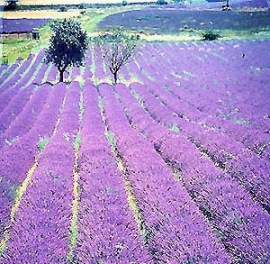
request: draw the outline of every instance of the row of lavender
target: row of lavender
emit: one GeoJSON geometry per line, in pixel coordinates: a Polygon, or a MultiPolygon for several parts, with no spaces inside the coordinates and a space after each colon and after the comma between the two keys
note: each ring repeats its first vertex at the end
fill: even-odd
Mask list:
{"type": "MultiPolygon", "coordinates": [[[[20,89],[24,87],[28,84],[34,84],[39,85],[46,82],[55,82],[57,75],[57,70],[50,65],[46,65],[44,62],[45,51],[41,50],[38,54],[30,54],[26,60],[19,58],[12,64],[3,70],[0,74],[0,94],[2,95],[3,92],[6,92],[12,88],[18,88],[14,90],[20,89]]],[[[5,98],[1,101],[5,102],[5,98]]],[[[6,98],[9,99],[9,97],[6,98]]]]}
{"type": "MultiPolygon", "coordinates": [[[[46,259],[50,262],[64,262],[69,251],[74,261],[83,262],[90,259],[94,262],[101,261],[108,263],[124,260],[144,262],[171,261],[182,262],[189,261],[215,263],[219,262],[228,263],[232,261],[228,253],[234,258],[260,262],[267,261],[269,254],[267,231],[268,215],[252,201],[249,195],[232,177],[229,173],[224,173],[209,160],[202,159],[199,152],[186,136],[174,137],[168,132],[167,123],[159,120],[170,120],[170,112],[160,108],[160,101],[148,90],[149,86],[134,84],[130,88],[137,99],[143,98],[145,106],[140,105],[125,86],[116,87],[117,97],[114,96],[112,87],[108,85],[101,85],[98,90],[103,106],[103,123],[98,105],[98,92],[92,84],[85,85],[82,98],[84,107],[81,124],[78,124],[79,116],[79,83],[73,83],[67,93],[64,84],[54,87],[42,86],[35,94],[47,89],[48,100],[58,100],[50,103],[40,102],[43,107],[33,124],[33,128],[16,143],[2,148],[3,157],[1,174],[6,183],[5,192],[21,185],[27,172],[35,160],[39,165],[33,175],[14,218],[9,216],[14,198],[3,195],[3,218],[2,228],[10,227],[8,244],[3,259],[4,263],[8,263],[12,260],[20,261],[46,259]],[[72,185],[73,169],[75,161],[71,143],[78,130],[81,135],[81,147],[79,153],[77,173],[79,173],[80,198],[77,226],[78,230],[77,243],[69,250],[69,227],[71,221],[72,185]],[[137,213],[137,226],[128,208],[123,179],[123,173],[136,199],[137,213]],[[48,145],[37,160],[36,147],[39,137],[53,126],[58,128],[48,133],[47,137],[53,135],[48,145]],[[113,134],[117,153],[113,155],[104,135],[106,125],[108,132],[113,134]],[[180,181],[175,180],[171,168],[163,160],[182,171],[180,181]],[[119,156],[126,168],[119,172],[114,155],[119,156]],[[191,154],[197,162],[195,168],[190,162],[190,157],[183,155],[183,151],[191,154]],[[24,163],[12,157],[19,154],[26,159],[24,163]],[[228,189],[239,194],[231,199],[228,195],[228,189]],[[66,102],[63,111],[59,111],[62,102],[66,102]],[[60,113],[59,126],[55,120],[60,113]],[[183,148],[171,149],[174,144],[183,148]],[[120,99],[124,112],[116,98],[120,99]],[[220,206],[215,202],[218,196],[220,206]],[[38,216],[33,215],[37,209],[38,216]],[[21,233],[24,239],[20,242],[21,233]],[[258,243],[259,239],[266,243],[258,243]],[[252,236],[247,230],[252,230],[252,236]],[[225,218],[226,222],[219,221],[225,218]],[[136,113],[142,111],[141,115],[136,113]]],[[[36,96],[27,102],[25,109],[31,109],[31,101],[37,102],[40,97],[36,96]]],[[[25,110],[18,115],[23,122],[27,112],[32,112],[25,110]]]]}
{"type": "MultiPolygon", "coordinates": [[[[161,140],[156,143],[157,151],[163,153],[164,160],[174,165],[174,169],[182,171],[184,164],[186,176],[192,171],[202,179],[194,178],[185,183],[191,196],[199,205],[202,212],[209,218],[227,249],[239,261],[248,261],[252,263],[266,263],[269,259],[269,231],[267,227],[269,207],[269,189],[267,177],[269,173],[269,129],[269,105],[267,101],[268,96],[269,70],[267,62],[269,57],[268,42],[231,42],[230,45],[210,44],[199,46],[189,44],[185,47],[181,46],[179,51],[191,57],[185,58],[186,69],[179,73],[179,57],[174,50],[169,55],[166,49],[172,50],[176,46],[156,45],[154,50],[150,47],[149,56],[143,54],[133,65],[129,66],[129,71],[123,70],[124,75],[132,73],[138,74],[144,85],[133,85],[131,89],[141,104],[147,104],[146,111],[156,122],[168,128],[175,125],[194,146],[187,153],[193,153],[196,149],[208,156],[211,166],[197,155],[196,167],[189,163],[191,159],[171,148],[172,145],[191,145],[182,140],[161,140]],[[230,118],[226,115],[219,116],[212,112],[218,108],[209,102],[222,101],[222,112],[235,110],[241,113],[236,119],[230,118]],[[200,68],[203,64],[209,67],[218,60],[216,67],[221,70],[213,77],[206,72],[201,72],[200,68]],[[199,99],[205,100],[205,110],[198,108],[199,99]],[[164,81],[160,76],[160,67],[169,75],[164,74],[164,81]],[[237,118],[244,121],[243,115],[250,123],[237,122],[237,118]],[[219,208],[216,202],[216,197],[221,204],[219,208]],[[170,73],[171,67],[176,72],[170,73]],[[181,87],[183,81],[186,87],[181,87]],[[253,138],[255,132],[258,138],[253,138]],[[205,178],[207,185],[203,185],[205,178]],[[262,245],[259,241],[266,241],[262,245]],[[261,206],[256,205],[256,200],[261,206]],[[225,218],[225,223],[220,220],[225,218]],[[257,151],[264,147],[263,151],[257,151]],[[240,237],[243,237],[242,243],[240,237]]],[[[147,123],[145,116],[139,119],[143,124],[142,134],[145,136],[147,123]]],[[[132,103],[128,102],[125,109],[129,109],[132,103]]],[[[153,140],[161,135],[154,135],[153,140]]],[[[153,133],[154,127],[149,132],[153,133]]],[[[131,125],[137,127],[136,123],[131,125]]]]}
{"type": "MultiPolygon", "coordinates": [[[[14,143],[33,126],[33,122],[37,119],[39,113],[43,106],[40,100],[46,101],[51,85],[56,82],[57,76],[57,71],[55,67],[51,65],[46,65],[44,62],[44,49],[36,55],[31,53],[25,61],[19,59],[13,64],[2,71],[0,77],[1,82],[0,89],[0,148],[14,143]]],[[[74,69],[72,77],[73,75],[77,76],[79,72],[79,69],[74,69]]]]}
{"type": "Polygon", "coordinates": [[[267,63],[269,59],[270,54],[267,48],[269,42],[264,42],[212,43],[202,44],[197,46],[188,44],[186,46],[180,45],[155,45],[154,49],[150,49],[147,56],[145,53],[139,58],[135,65],[130,65],[130,72],[141,72],[145,74],[141,77],[144,83],[158,80],[161,87],[167,90],[184,103],[185,103],[187,108],[194,109],[192,119],[203,126],[207,125],[209,127],[227,134],[232,137],[241,142],[248,148],[261,155],[269,153],[269,105],[267,101],[267,97],[269,92],[267,86],[269,82],[269,67],[267,63]],[[160,65],[164,73],[160,75],[160,65]],[[171,49],[169,54],[166,49],[171,49]],[[215,67],[219,71],[214,71],[215,67]]]}
{"type": "MultiPolygon", "coordinates": [[[[187,103],[188,107],[193,108],[196,115],[196,120],[202,124],[217,129],[243,143],[246,147],[259,154],[267,156],[269,152],[269,112],[267,100],[267,86],[269,79],[269,68],[267,64],[269,54],[268,41],[242,42],[234,42],[229,42],[169,44],[151,44],[143,46],[137,56],[135,63],[123,68],[120,81],[125,79],[129,81],[135,78],[145,84],[148,80],[154,81],[158,79],[160,86],[171,91],[174,95],[187,103]],[[213,65],[219,68],[218,72],[214,70],[213,65]],[[160,65],[162,65],[162,76],[160,72],[160,65]],[[222,126],[219,125],[222,119],[222,126]],[[259,135],[254,138],[254,134],[259,135]],[[176,87],[178,89],[170,89],[176,87]]],[[[21,88],[32,83],[39,84],[45,82],[54,82],[57,77],[56,68],[43,63],[44,50],[36,57],[32,55],[24,62],[17,62],[2,72],[0,92],[1,111],[14,97],[18,90],[13,88],[21,88]]],[[[87,55],[86,67],[82,69],[74,68],[71,72],[71,79],[81,76],[84,80],[94,80],[98,83],[110,80],[110,73],[104,66],[99,55],[100,51],[97,47],[92,46],[87,55]]]]}
{"type": "MultiPolygon", "coordinates": [[[[268,41],[258,41],[254,42],[224,42],[208,43],[158,44],[145,45],[138,54],[135,62],[121,70],[121,80],[131,81],[135,79],[144,83],[158,79],[161,87],[168,90],[185,104],[190,109],[194,109],[192,119],[195,122],[214,130],[224,133],[245,145],[245,147],[262,156],[269,157],[270,148],[269,143],[269,109],[267,101],[267,85],[269,81],[269,68],[266,61],[269,56],[268,41]],[[218,73],[211,69],[212,65],[216,65],[219,69],[218,73]],[[161,64],[163,73],[159,75],[161,64]],[[211,70],[203,70],[207,67],[211,70]]],[[[16,89],[10,88],[22,88],[31,83],[40,83],[57,79],[57,73],[55,67],[48,66],[42,62],[44,50],[36,57],[31,56],[18,67],[17,63],[9,67],[0,77],[2,81],[1,98],[1,111],[9,104],[17,105],[19,96],[16,89]],[[33,74],[38,66],[39,70],[36,74],[33,74]],[[17,94],[17,100],[12,102],[17,94]]],[[[100,82],[108,81],[110,72],[104,66],[98,55],[100,51],[97,47],[91,47],[87,55],[86,69],[72,69],[71,78],[75,78],[80,75],[84,80],[91,79],[100,82]]],[[[12,113],[11,118],[17,115],[15,110],[6,110],[6,115],[12,113]]],[[[8,141],[13,138],[5,137],[8,141]]],[[[187,118],[186,113],[181,113],[187,118]]]]}
{"type": "MultiPolygon", "coordinates": [[[[19,140],[9,146],[6,146],[1,149],[1,159],[0,172],[1,178],[4,184],[1,188],[1,227],[1,252],[5,246],[5,242],[8,236],[9,231],[8,227],[12,226],[20,218],[14,217],[14,213],[19,201],[18,197],[23,190],[23,186],[27,183],[27,178],[30,177],[31,168],[35,168],[37,158],[40,151],[39,144],[41,139],[49,138],[52,135],[56,125],[59,113],[59,110],[64,98],[66,89],[64,84],[52,89],[48,85],[43,85],[33,97],[33,99],[28,102],[25,108],[15,121],[14,126],[20,128],[25,129],[25,123],[32,121],[32,127],[28,127],[29,130],[22,134],[19,140]],[[32,113],[36,105],[41,110],[36,113],[34,120],[30,119],[33,118],[32,113]]],[[[21,256],[16,257],[9,253],[4,256],[9,264],[11,260],[21,256]]],[[[17,232],[16,236],[20,236],[19,238],[23,238],[17,232]]],[[[13,129],[13,124],[11,124],[10,129],[13,129]]],[[[24,238],[25,239],[29,239],[29,235],[24,238]]],[[[16,254],[17,248],[13,254],[16,254]]],[[[26,216],[32,217],[31,216],[26,214],[26,216]]]]}
{"type": "MultiPolygon", "coordinates": [[[[71,176],[73,172],[74,158],[72,139],[78,130],[79,103],[78,103],[80,94],[78,88],[75,84],[66,91],[65,85],[59,86],[54,89],[60,93],[57,100],[62,99],[60,103],[64,106],[60,114],[60,110],[59,104],[52,107],[53,115],[60,115],[59,124],[55,119],[51,119],[47,115],[47,124],[53,121],[54,129],[49,135],[50,137],[49,143],[39,156],[35,152],[35,161],[38,165],[36,169],[31,176],[29,183],[12,220],[7,247],[4,253],[3,263],[15,262],[26,263],[30,261],[42,263],[45,259],[47,263],[57,263],[64,262],[69,243],[69,231],[71,215],[70,209],[73,197],[72,193],[73,185],[73,179],[71,176]],[[70,140],[63,136],[68,135],[70,140]],[[65,99],[61,95],[61,94],[65,95],[65,99]]],[[[24,138],[21,141],[25,143],[24,138]]],[[[52,97],[54,92],[51,92],[52,97]]]]}
{"type": "MultiPolygon", "coordinates": [[[[216,81],[206,74],[203,81],[198,74],[199,67],[206,62],[205,58],[200,58],[199,66],[194,58],[195,46],[188,46],[189,53],[181,46],[181,51],[185,50],[185,55],[189,54],[195,65],[188,64],[186,72],[178,74],[177,69],[179,56],[175,56],[173,51],[171,56],[163,49],[164,45],[155,47],[157,52],[150,49],[149,56],[141,56],[134,65],[130,65],[130,71],[143,74],[144,85],[133,85],[129,88],[150,117],[157,123],[168,128],[175,125],[186,140],[166,138],[160,139],[160,135],[153,134],[154,127],[148,128],[149,124],[146,120],[147,116],[134,117],[142,126],[139,130],[144,135],[150,132],[149,139],[154,141],[157,150],[169,164],[173,164],[174,169],[180,170],[187,179],[182,179],[191,196],[199,205],[201,210],[209,219],[217,229],[227,249],[240,261],[244,260],[253,263],[266,263],[269,259],[269,241],[267,224],[269,216],[262,208],[269,212],[269,188],[268,184],[269,166],[269,156],[258,156],[254,146],[257,142],[251,139],[247,144],[244,137],[251,137],[254,132],[259,136],[260,144],[269,144],[269,121],[264,119],[269,110],[267,84],[269,80],[267,61],[259,52],[269,57],[269,51],[265,50],[267,46],[262,43],[258,49],[250,43],[241,43],[241,47],[254,59],[249,57],[241,69],[239,61],[245,57],[237,50],[240,46],[236,43],[223,53],[224,47],[207,45],[199,50],[208,49],[206,55],[213,61],[213,56],[219,56],[223,63],[223,67],[228,70],[224,73],[215,74],[216,81]],[[209,111],[203,111],[196,106],[200,96],[203,101],[203,95],[209,96],[208,105],[218,99],[224,101],[224,110],[230,107],[230,96],[233,92],[238,107],[250,121],[249,126],[245,126],[219,118],[209,111]],[[165,70],[173,68],[175,78],[164,75],[164,80],[158,76],[160,65],[165,70]],[[196,148],[214,162],[216,166],[210,165],[195,152],[196,148]],[[172,149],[174,145],[183,146],[186,152],[192,154],[192,159],[196,165],[190,163],[191,157],[183,154],[182,150],[172,149]],[[248,79],[239,90],[236,85],[241,86],[239,75],[248,79]],[[185,83],[186,87],[177,84],[178,80],[185,83]],[[187,140],[194,144],[193,149],[187,144],[187,140]],[[262,207],[258,207],[252,200],[258,201],[262,207]],[[236,135],[233,129],[241,133],[241,135],[236,135]],[[209,85],[210,89],[205,89],[203,85],[209,85]],[[188,75],[186,80],[182,79],[185,74],[188,75]],[[234,73],[237,66],[238,76],[234,73]],[[167,55],[165,60],[160,55],[167,55]],[[255,93],[255,100],[250,96],[255,93]],[[232,134],[237,140],[231,139],[232,134]],[[224,86],[220,79],[226,82],[224,86]],[[223,122],[228,123],[223,128],[223,122]],[[190,179],[190,174],[196,176],[190,179]],[[253,229],[251,237],[249,231],[253,229]],[[259,241],[266,241],[263,245],[259,241]],[[244,112],[247,106],[249,111],[244,112]],[[241,243],[240,237],[244,237],[241,243]],[[240,89],[244,86],[246,90],[240,89]],[[235,59],[232,64],[231,59],[235,59]],[[162,62],[162,66],[157,62],[162,62]],[[216,201],[220,203],[220,208],[216,201]]],[[[134,116],[129,116],[132,127],[138,127],[137,123],[133,121],[134,116]]],[[[124,107],[127,112],[133,104],[130,100],[124,107]]],[[[129,97],[125,91],[123,98],[129,97]]]]}
{"type": "MultiPolygon", "coordinates": [[[[72,183],[74,156],[71,142],[79,128],[78,122],[79,118],[78,108],[79,104],[79,85],[75,83],[66,92],[65,85],[58,85],[53,90],[48,86],[41,87],[39,91],[47,89],[51,89],[46,104],[43,100],[39,100],[43,108],[32,128],[27,134],[22,136],[18,142],[2,148],[1,173],[4,183],[1,195],[1,243],[2,263],[35,261],[42,262],[45,258],[47,263],[65,263],[69,248],[69,225],[71,221],[72,183]],[[40,155],[37,151],[38,140],[40,136],[51,137],[48,145],[40,155]],[[27,188],[21,199],[17,200],[18,194],[15,190],[21,190],[25,184],[27,188]],[[38,163],[32,175],[28,176],[31,166],[38,163]],[[59,112],[61,104],[63,109],[59,112]],[[58,115],[60,122],[56,121],[58,115]],[[19,155],[20,159],[15,159],[19,155]],[[13,189],[14,193],[10,195],[13,189]]],[[[117,168],[116,163],[104,134],[104,127],[98,106],[96,87],[89,85],[84,89],[84,112],[81,133],[82,138],[79,158],[80,188],[80,207],[78,215],[78,241],[72,250],[72,259],[85,263],[89,259],[95,262],[103,260],[107,263],[115,263],[116,260],[151,263],[155,250],[151,244],[149,249],[145,248],[143,241],[136,223],[129,209],[121,175],[117,168]],[[99,177],[104,174],[104,181],[99,177]]],[[[208,245],[206,249],[214,253],[215,247],[208,245]]],[[[199,255],[195,257],[188,255],[184,258],[203,258],[199,255]]],[[[26,108],[31,109],[31,101],[28,101],[26,108]]],[[[211,259],[205,252],[204,259],[211,259]]],[[[219,258],[222,262],[225,257],[220,256],[213,259],[219,258]]],[[[24,114],[19,114],[23,123],[24,114]]],[[[149,223],[148,232],[153,228],[149,223]]],[[[145,218],[149,215],[145,211],[145,218]]],[[[183,254],[186,248],[182,248],[183,254]]],[[[160,240],[156,238],[156,243],[160,240]]]]}
{"type": "MultiPolygon", "coordinates": [[[[235,175],[221,169],[208,158],[201,156],[201,151],[188,135],[175,136],[168,132],[167,123],[160,120],[160,116],[166,120],[170,120],[170,115],[163,109],[158,109],[160,104],[148,98],[141,96],[139,102],[134,99],[143,92],[149,93],[143,85],[131,85],[131,94],[126,86],[120,85],[115,88],[117,94],[114,96],[111,86],[105,84],[98,87],[104,103],[104,111],[109,131],[113,134],[118,156],[120,156],[126,168],[126,176],[130,182],[139,207],[143,225],[145,240],[155,261],[205,261],[209,262],[220,261],[218,256],[211,258],[207,250],[208,246],[198,246],[205,249],[203,255],[201,251],[195,254],[195,249],[189,239],[194,237],[184,233],[188,226],[184,225],[186,216],[184,212],[193,210],[188,197],[177,197],[183,192],[177,189],[182,185],[187,189],[188,193],[207,220],[221,242],[233,258],[233,262],[245,261],[253,263],[266,263],[269,259],[269,215],[253,200],[253,196],[235,179],[235,175]],[[158,153],[164,161],[180,173],[180,183],[174,180],[173,176],[163,161],[159,162],[158,153]],[[187,208],[179,215],[173,206],[179,206],[179,200],[185,200],[187,208]],[[164,230],[172,230],[176,228],[177,237],[171,233],[164,232],[164,230]],[[150,106],[149,108],[140,106],[141,101],[150,106]],[[177,213],[177,222],[173,222],[174,213],[177,213]],[[189,244],[193,256],[187,250],[189,244]],[[118,97],[123,109],[116,101],[118,97]],[[180,225],[182,233],[178,234],[180,225]],[[182,238],[181,244],[177,238],[182,238]],[[169,197],[172,190],[174,195],[169,197]],[[150,175],[154,175],[153,182],[150,175]],[[174,150],[171,146],[177,146],[174,150]],[[193,164],[189,163],[192,158],[193,164]],[[164,241],[160,245],[159,241],[164,241]]],[[[198,232],[208,233],[200,224],[199,231],[192,224],[187,230],[190,235],[198,232]]],[[[195,235],[195,240],[205,244],[208,240],[202,240],[195,235]]],[[[192,213],[192,220],[196,219],[192,213]]],[[[222,261],[229,262],[228,258],[222,261]]],[[[261,193],[255,193],[260,197],[261,193]]]]}
{"type": "Polygon", "coordinates": [[[144,92],[146,87],[139,85],[131,85],[131,94],[127,86],[120,85],[115,87],[116,95],[113,94],[113,87],[104,84],[98,88],[103,101],[104,113],[108,129],[114,136],[114,143],[117,150],[116,155],[121,158],[125,166],[125,175],[129,180],[136,198],[142,220],[142,229],[144,233],[144,239],[155,261],[205,261],[209,262],[216,261],[228,262],[229,255],[226,260],[219,260],[220,256],[210,257],[206,240],[200,239],[197,235],[202,231],[204,235],[208,232],[201,225],[202,220],[198,220],[199,231],[192,225],[187,229],[184,221],[193,222],[196,218],[193,212],[191,221],[184,212],[193,210],[188,197],[177,197],[184,192],[178,189],[184,187],[199,209],[218,238],[233,258],[235,262],[248,261],[252,263],[266,263],[269,259],[269,215],[258,205],[253,201],[251,196],[231,174],[223,171],[219,168],[208,158],[202,157],[200,151],[190,138],[184,135],[176,136],[169,132],[165,124],[159,121],[159,115],[170,120],[169,115],[162,115],[163,110],[158,111],[159,103],[147,100],[151,105],[150,109],[141,106],[132,93],[138,95],[140,87],[144,92]],[[196,241],[206,245],[198,247],[204,249],[204,253],[196,251],[189,239],[195,236],[196,241]],[[164,161],[179,172],[180,183],[176,181],[164,161]],[[186,201],[183,213],[179,208],[179,200],[186,201]],[[167,234],[167,230],[176,230],[176,238],[172,232],[167,234]],[[177,222],[173,221],[175,212],[177,216],[177,222]],[[159,161],[158,154],[162,157],[163,161],[159,161]],[[117,99],[122,103],[122,111],[117,99]],[[190,246],[192,254],[186,250],[190,246]],[[176,210],[173,206],[177,206],[181,213],[176,210]],[[189,236],[184,232],[188,230],[189,236]],[[190,163],[191,158],[195,163],[190,163]],[[178,146],[174,150],[172,146],[178,146]],[[178,228],[182,230],[180,235],[178,228]],[[181,237],[182,241],[176,239],[181,237]]]}
{"type": "MultiPolygon", "coordinates": [[[[259,206],[252,199],[252,197],[235,178],[235,174],[225,171],[220,168],[206,155],[202,155],[201,151],[186,132],[188,129],[188,121],[185,125],[186,129],[181,126],[181,133],[176,135],[169,133],[167,128],[172,115],[163,108],[159,109],[161,104],[156,100],[151,100],[151,94],[149,98],[143,94],[144,88],[140,84],[130,86],[131,91],[120,85],[115,88],[118,98],[120,96],[123,109],[126,113],[131,125],[135,128],[153,143],[157,151],[162,157],[173,169],[179,173],[180,180],[188,191],[190,196],[195,202],[216,231],[228,250],[236,259],[249,261],[253,263],[265,263],[269,257],[269,243],[267,223],[269,220],[269,215],[259,206]],[[131,95],[136,91],[144,102],[143,107],[139,105],[134,96],[131,95]],[[262,244],[260,241],[266,241],[262,244]]],[[[266,179],[263,183],[267,184],[266,179]]]]}
{"type": "Polygon", "coordinates": [[[151,258],[142,240],[137,224],[129,207],[121,174],[117,167],[116,161],[104,133],[105,129],[99,109],[97,91],[93,84],[86,85],[82,93],[79,83],[74,82],[67,89],[66,85],[60,84],[52,88],[48,85],[41,86],[16,117],[10,128],[17,127],[20,121],[22,127],[34,110],[35,105],[39,105],[40,110],[28,132],[20,134],[18,141],[2,147],[1,152],[1,196],[0,255],[1,263],[26,263],[30,262],[47,263],[65,263],[76,261],[83,263],[102,261],[113,264],[117,261],[122,261],[151,263],[151,258]],[[72,144],[77,138],[82,139],[77,142],[81,146],[77,162],[72,144]],[[72,193],[75,173],[80,175],[78,189],[72,193]],[[72,206],[76,201],[75,192],[79,192],[79,208],[76,216],[76,207],[72,206]],[[41,150],[39,144],[41,138],[48,140],[48,146],[44,145],[41,150]]]}
{"type": "Polygon", "coordinates": [[[204,218],[200,213],[196,205],[190,198],[186,190],[174,177],[171,171],[157,153],[150,142],[137,132],[132,129],[113,93],[112,87],[105,84],[99,87],[100,94],[104,101],[104,110],[109,131],[114,134],[115,146],[117,150],[117,154],[121,157],[126,169],[126,176],[129,180],[134,194],[137,199],[137,204],[142,219],[145,241],[155,262],[186,263],[184,262],[227,263],[231,262],[230,257],[225,251],[223,246],[215,236],[214,232],[209,227],[204,218]]]}
{"type": "MultiPolygon", "coordinates": [[[[0,112],[3,108],[12,98],[14,94],[9,90],[13,90],[13,92],[26,86],[30,84],[39,85],[46,83],[54,84],[58,82],[58,75],[57,68],[53,65],[49,64],[48,66],[44,61],[45,57],[45,50],[43,49],[37,54],[30,54],[25,61],[19,58],[12,64],[8,66],[1,67],[0,76],[0,96],[3,92],[7,92],[4,98],[0,98],[1,102],[0,112]]],[[[81,69],[79,68],[69,68],[64,76],[66,81],[74,80],[81,75],[82,78],[87,79],[91,78],[92,73],[90,71],[91,62],[87,67],[81,69]]],[[[89,49],[87,56],[91,57],[91,53],[89,49]]]]}
{"type": "Polygon", "coordinates": [[[78,237],[73,249],[73,260],[76,263],[146,263],[151,263],[151,257],[145,247],[132,212],[129,208],[124,181],[121,173],[118,169],[116,160],[109,143],[106,138],[105,133],[105,127],[99,106],[98,93],[96,88],[91,82],[87,82],[84,87],[83,94],[84,107],[83,120],[80,133],[81,135],[81,145],[78,158],[78,165],[80,192],[80,204],[78,212],[78,237]]]}

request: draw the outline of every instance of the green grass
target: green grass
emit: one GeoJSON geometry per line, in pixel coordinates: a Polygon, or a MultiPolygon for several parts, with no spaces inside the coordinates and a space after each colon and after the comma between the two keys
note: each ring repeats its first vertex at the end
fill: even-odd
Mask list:
{"type": "Polygon", "coordinates": [[[179,133],[180,131],[179,127],[175,124],[173,124],[170,126],[170,130],[175,133],[179,133]]]}
{"type": "Polygon", "coordinates": [[[77,154],[79,151],[81,140],[81,135],[78,133],[76,136],[75,140],[73,144],[74,149],[77,154]]]}
{"type": "Polygon", "coordinates": [[[105,134],[107,139],[111,146],[115,147],[116,145],[115,137],[114,133],[110,131],[106,131],[106,133],[105,134]]]}
{"type": "Polygon", "coordinates": [[[8,61],[9,63],[13,63],[17,58],[22,57],[20,58],[26,59],[30,53],[34,52],[38,52],[40,49],[44,47],[49,40],[49,39],[51,32],[49,24],[46,25],[40,28],[39,33],[40,31],[40,39],[38,40],[34,40],[30,38],[22,37],[3,38],[3,54],[7,56],[8,57],[8,61]]]}
{"type": "Polygon", "coordinates": [[[47,137],[40,137],[37,145],[39,152],[42,152],[48,143],[49,142],[49,138],[47,137]]]}
{"type": "Polygon", "coordinates": [[[86,12],[86,14],[82,17],[80,19],[82,26],[88,33],[92,33],[95,32],[96,28],[96,25],[101,21],[107,16],[111,13],[103,13],[91,11],[92,12],[86,12]]]}

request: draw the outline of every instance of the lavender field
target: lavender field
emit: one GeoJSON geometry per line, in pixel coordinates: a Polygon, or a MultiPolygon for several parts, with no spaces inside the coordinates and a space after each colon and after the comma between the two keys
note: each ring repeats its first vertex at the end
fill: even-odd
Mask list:
{"type": "Polygon", "coordinates": [[[235,30],[239,31],[244,30],[263,30],[270,27],[270,10],[264,11],[246,12],[234,10],[230,12],[220,12],[220,10],[191,10],[187,8],[168,8],[165,4],[165,7],[161,8],[154,7],[152,8],[147,7],[141,10],[134,10],[113,14],[102,20],[98,25],[99,28],[104,28],[114,26],[122,26],[131,30],[147,32],[151,34],[159,34],[162,32],[168,34],[168,32],[172,34],[179,34],[179,32],[189,29],[190,30],[235,30]]]}
{"type": "Polygon", "coordinates": [[[18,60],[10,66],[1,66],[0,85],[0,263],[215,263],[246,263],[265,264],[270,263],[270,103],[270,41],[230,41],[166,43],[148,43],[140,46],[134,60],[121,69],[118,85],[111,85],[111,76],[99,56],[101,50],[93,45],[88,49],[85,67],[69,69],[69,75],[65,76],[65,83],[57,83],[58,75],[55,67],[43,64],[44,50],[30,55],[26,61],[18,60]]]}
{"type": "Polygon", "coordinates": [[[25,33],[32,32],[33,29],[44,25],[50,22],[50,19],[4,19],[0,18],[0,34],[4,34],[21,33],[25,33]]]}

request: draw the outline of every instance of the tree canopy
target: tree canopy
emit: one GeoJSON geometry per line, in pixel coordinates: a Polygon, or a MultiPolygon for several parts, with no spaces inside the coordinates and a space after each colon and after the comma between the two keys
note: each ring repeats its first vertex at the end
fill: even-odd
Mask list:
{"type": "Polygon", "coordinates": [[[63,75],[68,66],[82,66],[84,61],[86,50],[88,46],[88,40],[86,31],[83,30],[80,23],[72,19],[65,19],[61,21],[55,21],[51,26],[52,32],[53,32],[50,38],[50,43],[49,47],[46,51],[46,63],[53,63],[58,69],[60,76],[60,82],[63,82],[63,75]]]}
{"type": "Polygon", "coordinates": [[[128,32],[120,27],[114,27],[107,31],[100,33],[97,39],[98,44],[102,46],[102,50],[103,52],[102,56],[105,63],[113,75],[114,83],[117,83],[118,73],[121,67],[126,64],[130,62],[131,59],[135,53],[139,38],[138,34],[128,32]]]}
{"type": "Polygon", "coordinates": [[[6,11],[10,10],[14,10],[16,9],[18,0],[5,0],[6,6],[5,4],[4,10],[8,10],[6,11]]]}

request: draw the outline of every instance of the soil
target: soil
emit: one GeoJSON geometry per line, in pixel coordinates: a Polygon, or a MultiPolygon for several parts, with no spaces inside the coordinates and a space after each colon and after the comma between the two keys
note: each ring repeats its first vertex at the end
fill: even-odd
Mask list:
{"type": "Polygon", "coordinates": [[[31,19],[29,18],[37,19],[50,18],[54,19],[59,18],[72,17],[77,16],[80,14],[80,10],[76,9],[72,10],[68,10],[67,12],[58,12],[57,10],[53,10],[49,9],[47,10],[42,10],[22,11],[10,11],[2,12],[2,16],[3,18],[12,19],[17,19],[26,18],[31,19]]]}

